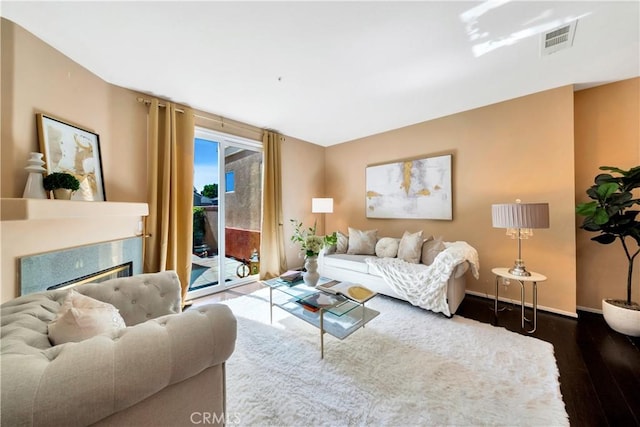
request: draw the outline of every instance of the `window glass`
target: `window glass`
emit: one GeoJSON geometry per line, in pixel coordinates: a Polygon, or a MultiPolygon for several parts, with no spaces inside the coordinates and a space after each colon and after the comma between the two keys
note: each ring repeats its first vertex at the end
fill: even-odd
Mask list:
{"type": "Polygon", "coordinates": [[[228,192],[234,192],[235,190],[235,180],[234,171],[227,171],[225,175],[225,191],[228,192]]]}

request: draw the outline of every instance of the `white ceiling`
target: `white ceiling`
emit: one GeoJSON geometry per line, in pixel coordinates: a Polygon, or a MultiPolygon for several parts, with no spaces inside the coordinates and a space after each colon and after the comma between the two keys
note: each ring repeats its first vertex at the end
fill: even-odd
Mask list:
{"type": "Polygon", "coordinates": [[[568,84],[584,87],[640,76],[640,1],[547,1],[531,2],[494,0],[485,2],[434,1],[420,2],[176,2],[158,1],[128,2],[26,2],[2,1],[0,14],[23,27],[108,82],[175,101],[208,112],[326,146],[568,84]],[[547,56],[540,56],[540,33],[575,18],[579,18],[573,47],[547,56]],[[473,53],[482,46],[498,47],[480,55],[473,53]]]}

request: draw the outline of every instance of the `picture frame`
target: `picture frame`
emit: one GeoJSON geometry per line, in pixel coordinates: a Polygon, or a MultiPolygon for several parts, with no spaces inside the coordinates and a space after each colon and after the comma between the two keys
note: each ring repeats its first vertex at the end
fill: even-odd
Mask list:
{"type": "Polygon", "coordinates": [[[437,156],[427,157],[371,166],[366,166],[366,192],[365,197],[367,218],[452,220],[452,154],[437,156]]]}
{"type": "Polygon", "coordinates": [[[45,166],[47,174],[58,172],[66,172],[76,177],[80,183],[80,189],[73,193],[71,200],[96,201],[106,201],[99,140],[99,135],[89,130],[81,128],[49,115],[38,113],[37,118],[38,135],[40,148],[44,156],[45,166]]]}

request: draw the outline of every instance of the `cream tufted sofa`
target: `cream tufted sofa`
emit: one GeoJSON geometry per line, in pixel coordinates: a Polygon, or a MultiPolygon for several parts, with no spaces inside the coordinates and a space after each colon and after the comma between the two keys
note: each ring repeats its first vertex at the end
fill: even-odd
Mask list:
{"type": "Polygon", "coordinates": [[[128,328],[118,331],[116,338],[97,336],[81,341],[52,346],[47,335],[47,325],[55,316],[67,291],[57,290],[23,296],[1,305],[1,406],[0,425],[5,426],[30,426],[35,425],[58,426],[112,425],[123,426],[170,426],[191,425],[204,419],[223,422],[225,407],[225,362],[234,350],[236,335],[236,320],[228,306],[217,304],[202,306],[181,313],[179,280],[175,272],[168,271],[111,280],[96,284],[86,284],[76,288],[80,293],[111,304],[118,308],[128,328]]]}

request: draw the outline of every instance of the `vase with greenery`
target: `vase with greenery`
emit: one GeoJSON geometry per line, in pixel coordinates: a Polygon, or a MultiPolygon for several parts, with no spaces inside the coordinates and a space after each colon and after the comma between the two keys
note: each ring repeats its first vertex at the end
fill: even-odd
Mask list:
{"type": "Polygon", "coordinates": [[[316,233],[316,222],[312,227],[304,228],[302,222],[292,219],[290,220],[294,227],[294,232],[290,240],[301,245],[301,249],[305,256],[305,271],[303,278],[306,284],[310,286],[316,286],[319,279],[319,275],[317,271],[317,258],[321,250],[325,247],[337,244],[337,236],[335,232],[329,235],[319,236],[316,233]]]}
{"type": "Polygon", "coordinates": [[[640,305],[632,301],[632,285],[634,262],[640,251],[640,222],[638,218],[639,210],[633,208],[640,203],[640,198],[634,196],[634,190],[640,188],[640,165],[627,170],[615,167],[603,166],[599,169],[610,173],[600,173],[595,177],[594,184],[586,192],[591,201],[578,204],[576,208],[576,213],[585,217],[580,228],[590,232],[599,233],[590,240],[603,244],[611,244],[619,240],[628,261],[626,300],[604,300],[608,303],[629,310],[638,311],[640,316],[640,305]]]}
{"type": "Polygon", "coordinates": [[[68,173],[62,172],[55,172],[47,175],[43,180],[43,186],[46,191],[53,191],[55,199],[70,199],[72,193],[76,191],[80,188],[80,183],[76,177],[68,173]]]}

